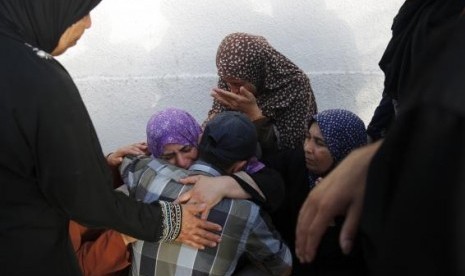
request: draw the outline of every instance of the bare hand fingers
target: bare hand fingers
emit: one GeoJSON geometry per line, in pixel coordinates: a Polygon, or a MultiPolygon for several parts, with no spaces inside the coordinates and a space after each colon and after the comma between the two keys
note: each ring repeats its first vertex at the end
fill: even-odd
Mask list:
{"type": "Polygon", "coordinates": [[[197,249],[201,249],[201,250],[205,249],[205,246],[202,245],[189,240],[183,240],[177,239],[177,241],[179,241],[183,243],[188,245],[197,249]]]}
{"type": "Polygon", "coordinates": [[[329,224],[332,222],[333,218],[328,216],[320,211],[321,212],[317,212],[317,213],[306,234],[307,235],[305,243],[303,245],[304,247],[299,259],[301,262],[306,263],[312,262],[315,256],[322,237],[326,231],[329,224]]]}
{"type": "Polygon", "coordinates": [[[220,235],[216,234],[221,230],[221,226],[217,224],[203,220],[202,220],[194,215],[197,214],[205,209],[205,204],[199,204],[197,205],[183,205],[183,220],[182,225],[181,232],[178,238],[179,241],[184,242],[188,241],[205,246],[215,247],[221,239],[220,235]]]}
{"type": "Polygon", "coordinates": [[[128,149],[125,153],[127,154],[140,155],[144,155],[145,153],[146,152],[138,147],[134,146],[133,146],[129,148],[128,149]]]}
{"type": "Polygon", "coordinates": [[[179,196],[179,197],[173,202],[178,204],[181,203],[185,203],[191,199],[191,191],[188,191],[184,193],[179,196]]]}
{"type": "Polygon", "coordinates": [[[147,143],[144,141],[136,143],[132,144],[142,149],[147,147],[147,143]]]}
{"type": "Polygon", "coordinates": [[[145,151],[142,146],[138,146],[137,144],[133,144],[133,145],[126,146],[119,149],[115,152],[117,155],[122,157],[129,154],[136,155],[141,155],[145,154],[145,151]]]}
{"type": "Polygon", "coordinates": [[[232,109],[235,104],[233,101],[233,100],[226,98],[221,95],[216,93],[211,95],[222,105],[230,109],[232,109]]]}
{"type": "Polygon", "coordinates": [[[183,211],[183,217],[188,218],[192,221],[190,222],[193,226],[193,228],[199,228],[204,229],[208,231],[221,231],[222,229],[221,225],[204,220],[199,219],[199,218],[195,216],[206,210],[207,208],[206,204],[185,204],[187,205],[183,205],[183,209],[187,212],[185,217],[184,214],[185,212],[183,211]],[[186,217],[189,215],[191,215],[191,217],[186,217]]]}
{"type": "Polygon", "coordinates": [[[180,183],[186,185],[191,185],[197,183],[200,179],[201,176],[199,175],[195,175],[197,176],[190,176],[183,178],[179,180],[180,183]]]}
{"type": "Polygon", "coordinates": [[[223,105],[229,108],[229,109],[233,109],[235,110],[240,107],[241,103],[245,101],[250,101],[243,95],[239,95],[225,90],[219,89],[214,89],[211,94],[215,99],[223,105]]]}
{"type": "Polygon", "coordinates": [[[243,86],[241,86],[239,90],[240,94],[241,95],[248,99],[249,100],[253,100],[255,99],[255,95],[251,92],[252,91],[243,86]]]}
{"type": "Polygon", "coordinates": [[[301,262],[312,262],[321,239],[329,224],[333,218],[329,213],[324,213],[320,210],[326,210],[321,200],[321,195],[322,189],[315,188],[308,196],[300,211],[296,231],[296,254],[301,262]]]}
{"type": "Polygon", "coordinates": [[[230,101],[238,101],[243,98],[244,98],[244,95],[236,94],[229,91],[223,90],[216,90],[215,92],[224,99],[230,101]]]}
{"type": "Polygon", "coordinates": [[[201,213],[201,219],[202,219],[206,220],[208,217],[210,210],[211,209],[207,209],[201,213]]]}
{"type": "Polygon", "coordinates": [[[184,243],[196,248],[201,249],[205,249],[205,246],[212,247],[213,247],[217,246],[217,242],[204,238],[200,235],[193,235],[186,238],[185,236],[184,238],[180,236],[177,240],[184,243]]]}
{"type": "Polygon", "coordinates": [[[352,251],[353,242],[357,233],[360,219],[363,207],[362,204],[354,203],[348,211],[345,218],[340,234],[339,239],[340,245],[342,250],[344,254],[348,254],[352,251]]]}
{"type": "Polygon", "coordinates": [[[224,99],[217,95],[213,95],[212,93],[212,95],[221,105],[227,107],[225,108],[231,109],[231,107],[228,101],[224,100],[224,99]]]}
{"type": "Polygon", "coordinates": [[[316,214],[316,210],[315,206],[310,199],[310,193],[306,200],[302,206],[299,213],[298,220],[296,228],[296,239],[295,243],[296,253],[297,256],[301,262],[304,260],[304,252],[308,237],[308,229],[312,222],[316,214]]]}
{"type": "Polygon", "coordinates": [[[200,229],[194,233],[192,236],[196,243],[211,247],[216,247],[217,243],[221,241],[221,235],[217,234],[207,231],[200,229]]]}

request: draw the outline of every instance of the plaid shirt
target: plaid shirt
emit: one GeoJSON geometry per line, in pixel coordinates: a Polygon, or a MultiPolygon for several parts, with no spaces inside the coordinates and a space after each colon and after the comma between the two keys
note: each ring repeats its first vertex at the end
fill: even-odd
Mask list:
{"type": "MultiPolygon", "coordinates": [[[[231,275],[234,271],[240,257],[246,254],[250,260],[272,275],[280,275],[289,270],[292,264],[292,259],[290,251],[271,224],[267,215],[253,202],[245,200],[224,199],[209,212],[208,220],[221,225],[223,229],[221,233],[222,240],[217,247],[198,250],[178,242],[158,242],[158,243],[139,241],[133,244],[132,275],[231,275]]],[[[182,185],[177,182],[180,178],[195,174],[200,174],[216,176],[220,173],[204,163],[195,162],[188,171],[152,158],[134,158],[126,157],[120,168],[124,181],[130,191],[130,195],[141,201],[148,202],[159,200],[171,201],[177,198],[180,194],[189,190],[192,185],[182,185]]]]}

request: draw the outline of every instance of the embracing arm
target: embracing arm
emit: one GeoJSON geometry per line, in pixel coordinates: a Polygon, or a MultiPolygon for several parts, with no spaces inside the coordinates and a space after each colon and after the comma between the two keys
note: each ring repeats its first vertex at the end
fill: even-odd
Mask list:
{"type": "Polygon", "coordinates": [[[148,150],[147,143],[143,142],[136,143],[119,148],[114,152],[109,153],[106,157],[106,160],[109,166],[113,176],[113,188],[117,188],[124,184],[118,169],[118,166],[122,163],[124,156],[129,155],[145,155],[149,154],[148,150]]]}
{"type": "Polygon", "coordinates": [[[198,175],[185,178],[179,181],[184,184],[196,184],[191,190],[183,194],[178,198],[177,202],[204,202],[208,205],[206,212],[202,213],[202,218],[206,218],[210,209],[218,203],[222,199],[226,197],[238,199],[250,199],[267,210],[272,211],[277,209],[284,199],[284,182],[279,173],[272,169],[265,167],[259,171],[250,175],[244,172],[240,172],[230,176],[225,176],[213,177],[198,175]]]}
{"type": "Polygon", "coordinates": [[[41,126],[37,132],[37,157],[39,186],[50,205],[66,214],[70,218],[86,226],[112,228],[140,239],[155,241],[161,238],[163,234],[161,207],[157,204],[150,205],[136,202],[113,190],[112,178],[99,144],[97,136],[83,105],[71,101],[67,97],[55,99],[62,104],[53,106],[43,111],[39,117],[41,126]],[[67,148],[66,154],[60,149],[67,148]]]}
{"type": "MultiPolygon", "coordinates": [[[[194,187],[190,190],[180,195],[178,199],[174,202],[187,203],[207,203],[207,209],[202,214],[202,219],[207,219],[210,209],[211,209],[224,198],[246,199],[250,199],[251,195],[246,192],[233,176],[221,176],[213,177],[201,175],[197,175],[193,176],[190,176],[180,180],[181,183],[186,184],[194,184],[194,187]]],[[[240,180],[244,185],[248,186],[247,182],[240,180]]],[[[258,194],[260,193],[254,190],[254,194],[258,194]]],[[[259,199],[263,201],[265,199],[261,198],[259,199]]],[[[249,188],[253,190],[255,188],[249,188]]]]}
{"type": "MultiPolygon", "coordinates": [[[[38,125],[29,128],[37,130],[34,134],[35,147],[34,156],[37,161],[37,170],[38,186],[49,205],[69,218],[87,226],[110,228],[139,239],[150,241],[157,241],[166,236],[167,229],[163,219],[163,211],[160,203],[146,204],[135,201],[117,191],[113,191],[112,184],[112,178],[99,144],[97,135],[77,91],[73,93],[53,93],[54,102],[60,103],[51,105],[47,99],[43,99],[44,106],[40,106],[40,116],[33,117],[33,123],[38,125]],[[66,154],[62,153],[64,148],[67,148],[66,154]]],[[[179,238],[202,244],[204,240],[200,239],[200,235],[210,240],[206,245],[219,241],[219,236],[207,231],[217,231],[220,226],[195,218],[196,212],[200,212],[204,209],[200,207],[181,206],[183,215],[177,217],[182,223],[179,238]]]]}
{"type": "MultiPolygon", "coordinates": [[[[285,190],[285,186],[284,181],[280,173],[273,169],[269,167],[265,167],[257,172],[253,174],[248,175],[256,184],[264,197],[263,201],[259,201],[260,197],[256,196],[256,197],[253,201],[258,204],[262,207],[269,212],[275,211],[282,203],[284,199],[285,190]]],[[[249,193],[253,195],[252,191],[249,193]]]]}
{"type": "Polygon", "coordinates": [[[107,162],[110,167],[114,167],[118,168],[118,166],[122,163],[123,159],[126,155],[147,155],[149,154],[148,149],[148,147],[146,142],[140,142],[128,145],[119,148],[114,152],[109,153],[106,157],[107,162]]]}

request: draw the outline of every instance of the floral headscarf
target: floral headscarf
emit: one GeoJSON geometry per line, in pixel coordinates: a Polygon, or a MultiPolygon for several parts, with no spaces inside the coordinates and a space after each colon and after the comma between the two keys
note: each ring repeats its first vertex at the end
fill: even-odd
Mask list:
{"type": "MultiPolygon", "coordinates": [[[[264,37],[243,33],[234,33],[225,37],[218,48],[216,62],[219,77],[218,88],[229,90],[225,82],[221,78],[227,76],[245,80],[255,85],[257,89],[257,104],[262,111],[263,115],[273,120],[277,130],[278,146],[282,149],[299,147],[305,139],[306,123],[317,110],[315,101],[309,79],[302,70],[271,46],[264,37]]],[[[209,113],[209,118],[227,109],[214,99],[213,106],[209,113]]]]}
{"type": "Polygon", "coordinates": [[[344,158],[353,150],[367,143],[367,138],[366,129],[363,121],[355,114],[349,111],[340,109],[329,109],[321,112],[313,116],[312,122],[316,122],[319,127],[330,152],[336,164],[340,162],[344,158]]]}
{"type": "Polygon", "coordinates": [[[187,145],[197,147],[199,137],[202,131],[198,122],[187,112],[176,108],[169,108],[153,115],[148,122],[146,128],[148,148],[154,157],[157,158],[161,156],[165,145],[170,144],[176,144],[187,145]]]}

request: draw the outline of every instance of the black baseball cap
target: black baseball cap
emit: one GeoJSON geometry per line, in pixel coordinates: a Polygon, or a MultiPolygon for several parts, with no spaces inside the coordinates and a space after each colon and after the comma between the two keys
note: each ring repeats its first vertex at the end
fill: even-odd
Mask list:
{"type": "Polygon", "coordinates": [[[198,147],[199,151],[206,154],[212,155],[221,160],[230,161],[236,161],[247,160],[256,154],[258,137],[255,127],[251,120],[245,115],[236,111],[225,111],[218,114],[206,124],[201,140],[198,147]]]}

